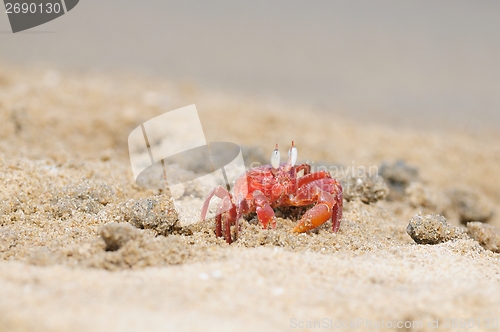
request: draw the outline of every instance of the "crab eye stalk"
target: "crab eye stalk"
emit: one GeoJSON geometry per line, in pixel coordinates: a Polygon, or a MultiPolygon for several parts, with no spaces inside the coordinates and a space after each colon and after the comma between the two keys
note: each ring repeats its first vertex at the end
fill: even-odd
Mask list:
{"type": "Polygon", "coordinates": [[[278,169],[280,162],[280,153],[278,149],[278,144],[276,144],[276,148],[275,149],[272,153],[271,158],[271,164],[274,169],[278,169]]]}
{"type": "Polygon", "coordinates": [[[292,141],[292,145],[288,152],[288,162],[291,166],[295,166],[297,159],[298,152],[297,149],[294,144],[294,141],[292,141]]]}

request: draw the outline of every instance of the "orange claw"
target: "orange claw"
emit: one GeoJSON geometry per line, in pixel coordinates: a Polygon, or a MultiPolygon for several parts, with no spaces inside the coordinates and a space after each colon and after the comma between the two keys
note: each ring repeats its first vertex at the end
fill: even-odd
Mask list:
{"type": "Polygon", "coordinates": [[[317,200],[318,204],[306,212],[301,219],[301,220],[291,232],[298,233],[302,233],[308,231],[317,227],[323,224],[331,218],[333,222],[334,226],[334,231],[337,231],[335,225],[339,221],[337,220],[338,216],[336,212],[332,219],[333,208],[337,203],[332,195],[324,191],[320,191],[317,200]]]}

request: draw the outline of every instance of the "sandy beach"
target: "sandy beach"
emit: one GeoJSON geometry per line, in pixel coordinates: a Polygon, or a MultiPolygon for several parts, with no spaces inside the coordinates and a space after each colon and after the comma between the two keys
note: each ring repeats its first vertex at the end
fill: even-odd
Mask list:
{"type": "Polygon", "coordinates": [[[64,70],[45,66],[22,66],[0,63],[0,303],[0,331],[232,331],[337,330],[374,331],[397,328],[413,331],[492,331],[500,328],[500,135],[492,129],[460,131],[449,128],[415,129],[360,123],[345,115],[275,99],[257,98],[201,88],[192,83],[166,80],[138,74],[107,71],[64,70]],[[254,215],[243,219],[239,237],[231,246],[216,236],[213,215],[204,223],[198,221],[203,198],[198,188],[187,186],[174,200],[164,191],[141,188],[133,181],[126,138],[134,128],[151,118],[190,104],[196,104],[207,142],[232,142],[242,147],[246,164],[267,162],[276,142],[286,148],[293,139],[297,145],[300,162],[343,169],[340,180],[345,184],[344,213],[339,233],[332,233],[330,221],[315,230],[301,234],[289,233],[304,211],[282,209],[277,212],[277,230],[262,230],[254,215]],[[375,171],[370,178],[356,172],[361,169],[375,171]],[[412,219],[413,237],[406,231],[412,219]],[[180,207],[185,218],[177,216],[180,207]]]}

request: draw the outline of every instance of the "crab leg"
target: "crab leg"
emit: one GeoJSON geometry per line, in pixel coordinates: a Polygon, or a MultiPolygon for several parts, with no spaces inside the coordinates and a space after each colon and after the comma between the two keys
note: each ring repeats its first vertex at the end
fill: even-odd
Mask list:
{"type": "Polygon", "coordinates": [[[232,240],[230,228],[232,224],[236,222],[236,208],[232,202],[229,196],[225,196],[222,200],[218,205],[215,218],[216,224],[216,236],[219,237],[223,236],[227,243],[231,244],[232,240]],[[221,233],[224,229],[224,235],[221,233]]]}
{"type": "Polygon", "coordinates": [[[256,208],[257,216],[263,228],[267,230],[268,223],[271,222],[271,226],[274,231],[276,229],[276,225],[275,214],[273,210],[269,204],[268,200],[265,196],[259,189],[253,192],[254,201],[257,207],[256,208]]]}
{"type": "Polygon", "coordinates": [[[204,221],[208,210],[209,203],[213,196],[218,196],[221,200],[217,207],[215,220],[216,222],[216,236],[221,238],[222,234],[222,229],[224,224],[224,238],[229,244],[232,243],[232,240],[230,228],[233,223],[237,224],[236,211],[236,207],[233,203],[231,194],[224,188],[220,186],[218,186],[211,191],[208,195],[206,199],[202,208],[201,215],[202,222],[204,221]]]}
{"type": "Polygon", "coordinates": [[[317,181],[323,179],[327,179],[335,181],[335,180],[331,178],[330,174],[324,171],[321,171],[313,173],[309,173],[307,168],[306,170],[306,174],[302,177],[298,179],[297,184],[298,188],[300,188],[309,184],[312,182],[317,181]]]}
{"type": "Polygon", "coordinates": [[[333,206],[332,211],[332,230],[333,232],[337,232],[339,230],[342,217],[343,200],[342,195],[342,187],[339,183],[339,185],[337,188],[337,192],[335,196],[335,200],[336,204],[333,206]]]}
{"type": "Polygon", "coordinates": [[[211,190],[207,196],[207,197],[204,202],[201,212],[201,220],[204,221],[206,217],[206,212],[207,214],[209,204],[214,195],[221,199],[224,199],[224,197],[228,197],[231,198],[231,194],[226,189],[221,186],[217,186],[217,187],[211,190]]]}

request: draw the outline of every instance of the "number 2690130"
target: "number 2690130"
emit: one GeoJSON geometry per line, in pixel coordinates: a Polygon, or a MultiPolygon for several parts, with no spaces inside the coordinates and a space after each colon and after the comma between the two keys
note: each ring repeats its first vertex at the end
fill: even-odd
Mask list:
{"type": "Polygon", "coordinates": [[[62,9],[60,3],[38,3],[40,4],[25,2],[27,3],[5,3],[6,11],[7,14],[17,14],[21,13],[26,14],[33,14],[37,13],[40,14],[44,13],[49,14],[56,13],[56,14],[60,13],[62,9]]]}

